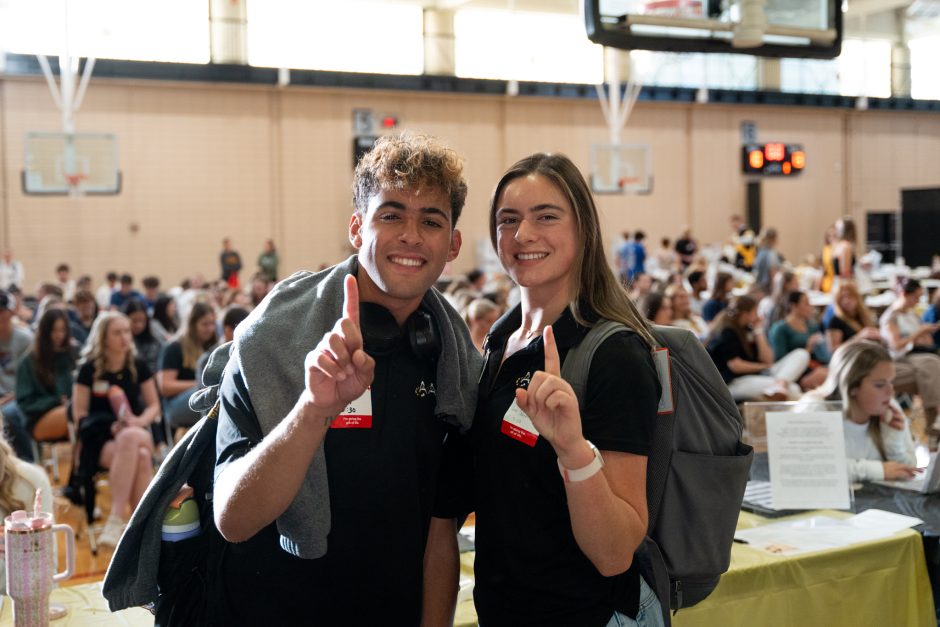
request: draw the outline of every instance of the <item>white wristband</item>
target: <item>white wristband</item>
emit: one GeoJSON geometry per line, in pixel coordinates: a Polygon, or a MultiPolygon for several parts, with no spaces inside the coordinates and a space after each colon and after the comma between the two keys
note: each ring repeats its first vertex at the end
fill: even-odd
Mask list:
{"type": "Polygon", "coordinates": [[[581,468],[572,470],[566,468],[561,464],[560,460],[556,460],[561,474],[566,483],[578,482],[583,481],[593,476],[602,469],[604,465],[604,461],[599,451],[593,443],[586,441],[594,455],[594,459],[587,465],[581,468]]]}

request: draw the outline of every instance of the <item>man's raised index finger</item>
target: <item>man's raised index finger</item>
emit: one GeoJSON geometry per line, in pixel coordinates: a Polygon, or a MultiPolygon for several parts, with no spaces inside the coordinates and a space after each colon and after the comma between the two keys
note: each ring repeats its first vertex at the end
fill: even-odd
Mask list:
{"type": "Polygon", "coordinates": [[[560,376],[560,360],[552,326],[548,325],[543,329],[544,361],[544,371],[551,375],[560,376]]]}
{"type": "Polygon", "coordinates": [[[344,304],[343,317],[350,319],[358,328],[359,325],[359,296],[357,278],[353,275],[346,275],[344,283],[344,304]]]}

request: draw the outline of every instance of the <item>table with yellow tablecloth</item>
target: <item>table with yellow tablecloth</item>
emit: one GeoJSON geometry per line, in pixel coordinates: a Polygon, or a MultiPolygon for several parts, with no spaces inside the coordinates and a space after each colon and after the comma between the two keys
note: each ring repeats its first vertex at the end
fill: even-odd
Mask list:
{"type": "MultiPolygon", "coordinates": [[[[151,613],[141,608],[131,608],[115,613],[111,613],[101,593],[101,582],[97,582],[53,589],[50,602],[64,605],[70,610],[65,617],[50,622],[50,627],[76,627],[99,626],[136,627],[153,626],[154,618],[151,613]]],[[[13,626],[13,601],[4,595],[2,611],[0,615],[0,627],[13,626]]]]}
{"type": "MultiPolygon", "coordinates": [[[[742,544],[735,544],[732,549],[731,565],[712,594],[696,606],[681,610],[671,618],[675,627],[810,627],[937,627],[935,608],[920,534],[911,530],[904,530],[887,538],[830,550],[791,556],[775,556],[742,544]]],[[[476,625],[476,617],[471,599],[458,605],[456,626],[461,627],[476,625]]],[[[738,524],[739,529],[775,522],[742,511],[738,524]]],[[[461,572],[472,575],[473,553],[461,554],[461,572]]],[[[838,512],[812,512],[839,517],[848,515],[838,512]]]]}

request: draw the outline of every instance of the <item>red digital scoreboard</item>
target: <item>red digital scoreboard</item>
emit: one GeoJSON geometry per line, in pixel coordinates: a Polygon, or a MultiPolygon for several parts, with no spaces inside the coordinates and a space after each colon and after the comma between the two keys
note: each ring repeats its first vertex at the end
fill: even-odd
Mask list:
{"type": "Polygon", "coordinates": [[[747,175],[774,176],[795,176],[804,170],[806,162],[806,157],[802,146],[798,144],[768,143],[764,144],[746,144],[742,146],[742,172],[747,175]]]}

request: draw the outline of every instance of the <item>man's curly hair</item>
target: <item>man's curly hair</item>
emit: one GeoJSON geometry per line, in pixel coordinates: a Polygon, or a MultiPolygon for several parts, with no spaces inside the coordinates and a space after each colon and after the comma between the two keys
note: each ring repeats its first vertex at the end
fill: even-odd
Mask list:
{"type": "Polygon", "coordinates": [[[379,139],[371,150],[362,157],[355,170],[353,185],[353,200],[356,211],[365,214],[371,196],[385,189],[432,188],[441,190],[450,200],[451,216],[451,228],[455,227],[466,199],[467,185],[463,175],[463,161],[455,152],[433,138],[406,132],[395,136],[385,136],[379,139]]]}

